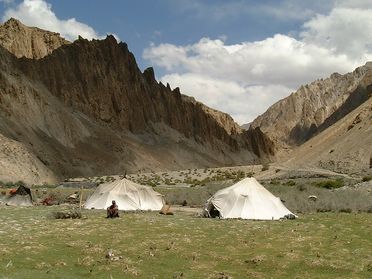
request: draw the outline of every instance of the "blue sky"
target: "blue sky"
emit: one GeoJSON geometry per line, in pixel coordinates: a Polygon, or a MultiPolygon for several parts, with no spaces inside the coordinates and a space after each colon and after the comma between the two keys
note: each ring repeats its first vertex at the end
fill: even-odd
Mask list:
{"type": "MultiPolygon", "coordinates": [[[[181,45],[189,44],[197,41],[203,37],[218,38],[223,37],[228,45],[245,41],[252,41],[261,40],[278,33],[294,33],[298,32],[304,18],[293,17],[287,18],[276,16],[269,12],[267,7],[274,9],[286,9],[285,1],[272,0],[241,1],[211,0],[202,1],[184,0],[159,0],[155,1],[143,0],[126,0],[122,1],[112,0],[91,0],[87,1],[65,0],[48,0],[47,2],[52,5],[53,12],[61,19],[73,18],[90,26],[99,34],[114,33],[122,40],[128,43],[129,47],[136,57],[142,68],[150,64],[142,59],[143,50],[152,42],[156,44],[164,42],[181,45]],[[244,6],[246,10],[242,10],[240,6],[244,6]]],[[[5,10],[11,7],[15,7],[23,1],[11,0],[1,2],[0,14],[4,14],[5,10]]],[[[318,7],[313,3],[314,11],[320,8],[326,9],[329,5],[318,7]]]]}
{"type": "Polygon", "coordinates": [[[301,85],[329,75],[334,72],[345,73],[366,62],[372,57],[372,0],[317,0],[311,1],[289,0],[258,0],[254,1],[232,0],[159,0],[150,1],[138,0],[134,1],[96,0],[83,1],[69,0],[0,0],[0,14],[3,22],[11,16],[19,19],[26,24],[59,32],[68,39],[73,40],[79,33],[88,38],[102,38],[107,33],[112,33],[128,44],[142,70],[149,66],[154,66],[157,78],[164,82],[169,82],[172,87],[179,86],[184,94],[190,95],[212,107],[230,113],[240,124],[251,121],[276,101],[288,95],[301,85]]]}
{"type": "Polygon", "coordinates": [[[160,43],[164,42],[182,45],[192,43],[203,37],[218,38],[226,35],[226,43],[237,43],[243,41],[261,40],[278,33],[298,32],[302,20],[297,18],[291,19],[276,18],[267,12],[256,13],[255,10],[266,5],[272,7],[276,6],[280,7],[279,1],[231,1],[231,3],[243,3],[250,11],[239,11],[239,6],[226,15],[215,15],[209,10],[214,8],[216,14],[218,8],[222,9],[227,0],[200,1],[205,11],[199,10],[198,1],[186,0],[182,1],[172,0],[162,0],[154,1],[142,0],[124,1],[108,0],[104,1],[100,0],[79,1],[73,0],[50,0],[53,10],[59,18],[64,19],[73,17],[80,21],[88,24],[94,28],[99,34],[114,33],[118,35],[120,39],[128,43],[130,48],[140,60],[143,51],[151,42],[160,43]]]}

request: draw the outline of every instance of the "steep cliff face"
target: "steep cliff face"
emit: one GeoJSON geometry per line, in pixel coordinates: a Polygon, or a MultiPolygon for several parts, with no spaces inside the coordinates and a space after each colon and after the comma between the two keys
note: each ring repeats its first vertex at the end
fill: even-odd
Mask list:
{"type": "Polygon", "coordinates": [[[97,120],[117,129],[128,130],[133,133],[139,133],[149,129],[151,123],[163,123],[187,137],[195,140],[200,143],[218,147],[221,141],[235,151],[241,148],[250,148],[245,137],[240,129],[230,116],[207,107],[191,98],[181,95],[179,88],[171,90],[170,86],[165,86],[155,80],[153,70],[150,68],[141,73],[137,66],[134,56],[129,52],[126,44],[122,43],[118,44],[113,36],[108,36],[104,41],[96,40],[90,41],[81,39],[70,45],[62,47],[46,57],[37,61],[26,59],[21,59],[19,68],[26,75],[43,83],[51,93],[61,100],[67,105],[97,120]]]}
{"type": "Polygon", "coordinates": [[[325,79],[318,80],[308,85],[302,86],[299,90],[270,107],[266,112],[253,121],[251,125],[252,128],[260,127],[264,133],[268,135],[277,145],[284,146],[288,145],[292,146],[301,144],[332,125],[362,104],[371,96],[372,88],[372,62],[365,65],[348,74],[342,75],[336,73],[325,79]]]}
{"type": "Polygon", "coordinates": [[[219,111],[206,106],[201,103],[196,101],[193,97],[183,96],[184,100],[186,100],[195,104],[200,104],[204,112],[208,114],[214,118],[220,126],[224,128],[225,130],[229,135],[240,134],[244,131],[243,130],[232,118],[229,114],[225,113],[219,111]]]}
{"type": "Polygon", "coordinates": [[[272,155],[274,151],[272,143],[258,128],[244,133],[230,116],[207,107],[191,98],[181,94],[178,88],[173,89],[156,81],[151,67],[142,73],[138,68],[134,57],[129,51],[126,44],[117,42],[111,35],[104,40],[95,40],[91,41],[80,39],[71,44],[64,44],[50,54],[40,59],[16,58],[4,49],[0,47],[0,132],[10,140],[18,141],[58,178],[73,176],[121,173],[127,171],[176,169],[253,163],[272,155]]]}
{"type": "Polygon", "coordinates": [[[34,27],[27,27],[19,21],[13,18],[12,18],[0,26],[0,45],[12,53],[17,57],[24,57],[36,59],[42,58],[61,46],[71,43],[63,38],[57,33],[47,31],[34,27]]]}
{"type": "Polygon", "coordinates": [[[294,168],[307,167],[327,169],[337,172],[366,176],[372,173],[372,98],[370,98],[357,108],[345,116],[334,124],[318,134],[299,147],[294,150],[290,157],[284,164],[294,168]]]}
{"type": "Polygon", "coordinates": [[[46,166],[31,152],[20,142],[7,138],[0,134],[0,181],[22,181],[26,183],[31,184],[53,183],[57,182],[57,178],[51,170],[46,166]]]}

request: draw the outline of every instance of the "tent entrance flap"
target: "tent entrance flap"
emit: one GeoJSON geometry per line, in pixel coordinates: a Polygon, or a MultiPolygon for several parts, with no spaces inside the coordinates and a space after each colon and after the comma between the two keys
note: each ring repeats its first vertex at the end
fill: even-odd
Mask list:
{"type": "Polygon", "coordinates": [[[218,218],[216,217],[220,218],[221,217],[220,214],[219,210],[216,209],[213,204],[212,204],[211,208],[209,212],[210,217],[213,218],[218,218]]]}
{"type": "Polygon", "coordinates": [[[206,204],[202,214],[204,217],[211,218],[221,218],[221,214],[219,210],[215,207],[213,203],[208,200],[206,204]]]}

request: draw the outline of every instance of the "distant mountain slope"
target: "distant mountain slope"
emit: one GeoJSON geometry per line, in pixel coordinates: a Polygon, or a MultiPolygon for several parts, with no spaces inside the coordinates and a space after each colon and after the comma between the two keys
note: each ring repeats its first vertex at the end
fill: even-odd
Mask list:
{"type": "Polygon", "coordinates": [[[356,109],[351,112],[331,126],[312,138],[302,145],[294,150],[286,164],[293,167],[316,167],[328,169],[337,172],[366,175],[368,173],[372,174],[372,98],[370,98],[356,109]]]}
{"type": "Polygon", "coordinates": [[[206,141],[211,144],[218,140],[226,143],[233,147],[238,147],[238,140],[233,137],[239,133],[231,117],[225,117],[222,123],[217,116],[226,115],[216,111],[215,116],[210,113],[204,113],[208,110],[204,105],[188,97],[182,96],[178,88],[173,90],[157,82],[152,69],[148,69],[142,74],[138,68],[134,57],[129,51],[126,44],[122,43],[118,44],[113,36],[109,36],[104,40],[96,40],[90,41],[83,39],[78,40],[71,44],[58,49],[50,55],[37,61],[26,59],[19,60],[19,69],[33,80],[41,81],[49,91],[67,105],[99,121],[134,132],[139,132],[147,129],[150,123],[162,122],[188,137],[193,137],[197,140],[206,141]]]}
{"type": "Polygon", "coordinates": [[[348,74],[342,75],[336,73],[325,79],[318,80],[308,85],[303,86],[294,93],[273,105],[263,114],[255,119],[250,127],[258,127],[273,140],[276,145],[280,147],[301,145],[315,135],[331,126],[362,104],[368,99],[372,91],[372,63],[370,62],[365,65],[348,74]]]}
{"type": "Polygon", "coordinates": [[[241,128],[245,130],[248,130],[251,124],[251,123],[252,122],[241,125],[241,128]]]}
{"type": "MultiPolygon", "coordinates": [[[[59,179],[66,177],[124,173],[129,172],[243,164],[256,163],[273,155],[274,147],[272,143],[258,128],[243,132],[230,116],[207,107],[191,98],[181,94],[178,88],[174,89],[157,82],[152,67],[142,72],[138,69],[134,56],[129,51],[125,43],[118,44],[112,35],[104,40],[88,40],[80,39],[70,44],[63,44],[44,57],[34,56],[39,59],[17,58],[4,48],[0,47],[0,133],[9,140],[17,141],[59,179]]],[[[19,36],[27,43],[32,35],[27,32],[19,36]]],[[[41,181],[30,176],[28,181],[41,181]]],[[[18,35],[15,31],[15,42],[18,35]]],[[[18,180],[15,174],[13,180],[18,180]]]]}
{"type": "Polygon", "coordinates": [[[57,33],[47,31],[34,27],[30,27],[26,26],[19,21],[13,18],[12,18],[0,26],[0,45],[18,57],[24,57],[38,59],[44,57],[49,54],[54,50],[65,44],[71,43],[63,38],[57,33]]]}
{"type": "Polygon", "coordinates": [[[23,181],[27,183],[33,183],[37,184],[48,183],[56,183],[57,178],[50,169],[46,166],[22,144],[16,141],[7,138],[0,134],[0,181],[23,181]]]}

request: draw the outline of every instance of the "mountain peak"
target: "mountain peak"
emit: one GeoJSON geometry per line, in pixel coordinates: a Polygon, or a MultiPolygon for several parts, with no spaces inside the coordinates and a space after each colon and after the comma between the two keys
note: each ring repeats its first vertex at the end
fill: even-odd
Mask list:
{"type": "Polygon", "coordinates": [[[110,41],[117,44],[117,41],[115,37],[111,34],[107,34],[106,39],[108,41],[110,41]]]}
{"type": "Polygon", "coordinates": [[[3,25],[6,26],[19,26],[26,27],[22,22],[15,18],[12,17],[6,21],[3,25]]]}
{"type": "Polygon", "coordinates": [[[34,59],[39,59],[44,57],[61,46],[70,43],[70,42],[61,37],[59,33],[47,31],[39,28],[26,26],[19,19],[11,18],[1,25],[0,26],[0,45],[19,58],[24,57],[34,59]]]}
{"type": "Polygon", "coordinates": [[[300,145],[319,133],[329,127],[362,104],[367,101],[371,93],[372,79],[372,63],[368,62],[363,66],[356,68],[353,72],[345,74],[334,73],[328,78],[319,80],[301,87],[294,93],[271,106],[268,110],[253,121],[251,127],[260,127],[271,139],[291,146],[300,145]]]}

